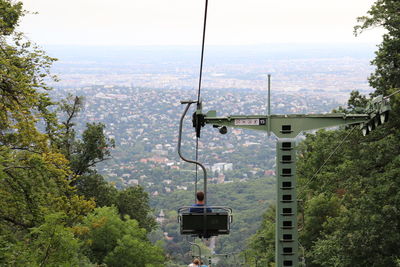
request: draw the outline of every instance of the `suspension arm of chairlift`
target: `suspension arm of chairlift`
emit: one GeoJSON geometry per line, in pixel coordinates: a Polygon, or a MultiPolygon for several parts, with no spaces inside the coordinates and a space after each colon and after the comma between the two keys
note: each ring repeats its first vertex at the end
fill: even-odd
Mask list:
{"type": "MultiPolygon", "coordinates": [[[[189,100],[190,101],[181,101],[181,104],[186,104],[186,107],[180,119],[179,129],[178,144],[178,154],[183,161],[190,163],[195,164],[201,168],[203,172],[204,178],[204,196],[205,194],[204,200],[205,206],[207,203],[207,172],[205,167],[199,162],[194,160],[186,159],[182,154],[181,149],[182,137],[183,121],[191,105],[192,104],[197,103],[197,101],[193,101],[189,100]]],[[[198,109],[200,108],[201,110],[201,105],[198,104],[198,109]]],[[[197,123],[197,125],[202,125],[198,123],[197,123]]],[[[197,126],[200,127],[202,126],[197,126]]]]}
{"type": "Polygon", "coordinates": [[[188,243],[192,246],[196,246],[198,248],[199,252],[199,257],[198,257],[201,263],[202,259],[201,254],[201,249],[199,245],[193,242],[188,241],[188,243]]]}

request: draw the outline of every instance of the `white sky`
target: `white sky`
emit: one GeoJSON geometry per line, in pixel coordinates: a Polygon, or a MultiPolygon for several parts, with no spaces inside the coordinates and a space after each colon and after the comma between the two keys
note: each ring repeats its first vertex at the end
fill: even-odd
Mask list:
{"type": "MultiPolygon", "coordinates": [[[[205,0],[22,0],[26,10],[40,13],[36,15],[27,15],[23,20],[21,28],[32,40],[39,44],[86,45],[197,45],[201,44],[203,18],[205,0]]],[[[276,43],[380,43],[382,31],[378,30],[367,31],[359,37],[353,37],[353,27],[356,23],[356,17],[364,15],[375,0],[247,0],[209,0],[206,45],[234,45],[276,43]]]]}

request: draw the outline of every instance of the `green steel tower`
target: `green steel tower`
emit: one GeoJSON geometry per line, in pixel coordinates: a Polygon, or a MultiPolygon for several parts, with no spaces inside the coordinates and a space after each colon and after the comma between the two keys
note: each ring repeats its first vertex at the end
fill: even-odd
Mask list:
{"type": "MultiPolygon", "coordinates": [[[[320,114],[301,114],[279,115],[271,115],[269,106],[267,115],[260,115],[217,117],[216,111],[202,112],[201,102],[197,105],[197,109],[193,116],[193,124],[199,137],[200,130],[208,123],[219,129],[221,134],[225,134],[228,127],[265,131],[269,136],[272,132],[277,138],[276,149],[276,188],[277,192],[276,209],[276,251],[275,255],[276,267],[299,266],[299,253],[297,210],[296,181],[296,145],[295,138],[302,132],[316,129],[339,126],[352,125],[359,125],[365,135],[388,120],[390,105],[388,99],[379,96],[371,101],[364,114],[346,114],[342,113],[320,114]]],[[[268,93],[268,104],[270,98],[268,93]]]]}

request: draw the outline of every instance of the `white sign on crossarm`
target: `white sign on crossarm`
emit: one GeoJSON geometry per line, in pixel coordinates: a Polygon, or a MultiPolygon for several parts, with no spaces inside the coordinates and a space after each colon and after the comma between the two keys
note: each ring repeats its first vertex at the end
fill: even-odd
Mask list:
{"type": "Polygon", "coordinates": [[[235,119],[235,120],[234,124],[238,126],[247,126],[260,125],[260,120],[258,119],[235,119]]]}

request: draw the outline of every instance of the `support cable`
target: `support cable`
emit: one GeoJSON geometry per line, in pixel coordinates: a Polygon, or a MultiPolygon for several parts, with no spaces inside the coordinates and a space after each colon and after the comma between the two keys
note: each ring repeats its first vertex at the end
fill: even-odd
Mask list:
{"type": "MultiPolygon", "coordinates": [[[[322,169],[329,160],[336,152],[347,139],[357,126],[354,126],[349,132],[346,136],[341,142],[331,153],[328,157],[320,167],[311,178],[311,179],[308,180],[306,184],[301,187],[303,188],[307,187],[306,186],[312,182],[312,181],[322,169]]],[[[298,198],[305,192],[303,191],[304,192],[300,192],[298,198]]]]}
{"type": "MultiPolygon", "coordinates": [[[[200,103],[201,95],[202,75],[203,70],[204,52],[205,43],[206,27],[207,18],[208,6],[208,0],[205,1],[204,18],[203,22],[202,43],[201,55],[200,66],[199,79],[198,90],[197,107],[199,107],[200,103]]],[[[195,202],[196,200],[197,187],[198,179],[198,165],[196,165],[195,168],[195,202]]],[[[199,136],[196,136],[196,151],[195,160],[197,163],[198,159],[198,154],[199,136]]],[[[204,181],[205,184],[208,181],[204,181]]],[[[206,188],[206,185],[203,186],[206,188]]]]}
{"type": "MultiPolygon", "coordinates": [[[[196,194],[197,194],[198,175],[198,167],[199,166],[195,165],[195,186],[194,199],[194,203],[196,203],[197,198],[196,194]]],[[[198,161],[198,151],[199,139],[200,138],[196,137],[196,144],[195,157],[195,161],[198,161]]]]}
{"type": "Polygon", "coordinates": [[[396,94],[400,92],[400,89],[391,94],[383,98],[386,99],[387,99],[396,94]]]}
{"type": "Polygon", "coordinates": [[[199,80],[198,93],[198,97],[197,102],[199,105],[200,101],[201,92],[202,76],[203,65],[204,53],[205,40],[206,28],[207,15],[208,5],[208,0],[206,0],[205,3],[205,9],[203,26],[202,45],[201,56],[200,67],[199,80]]]}
{"type": "MultiPolygon", "coordinates": [[[[305,187],[312,182],[312,181],[317,175],[329,160],[333,155],[347,139],[354,130],[356,127],[355,125],[349,132],[345,138],[342,141],[332,152],[321,166],[312,177],[312,178],[307,181],[307,182],[303,187],[303,188],[305,187]]],[[[384,99],[387,99],[396,94],[400,93],[400,89],[385,97],[384,99]]],[[[298,197],[299,199],[302,194],[304,192],[300,192],[298,197]]]]}

